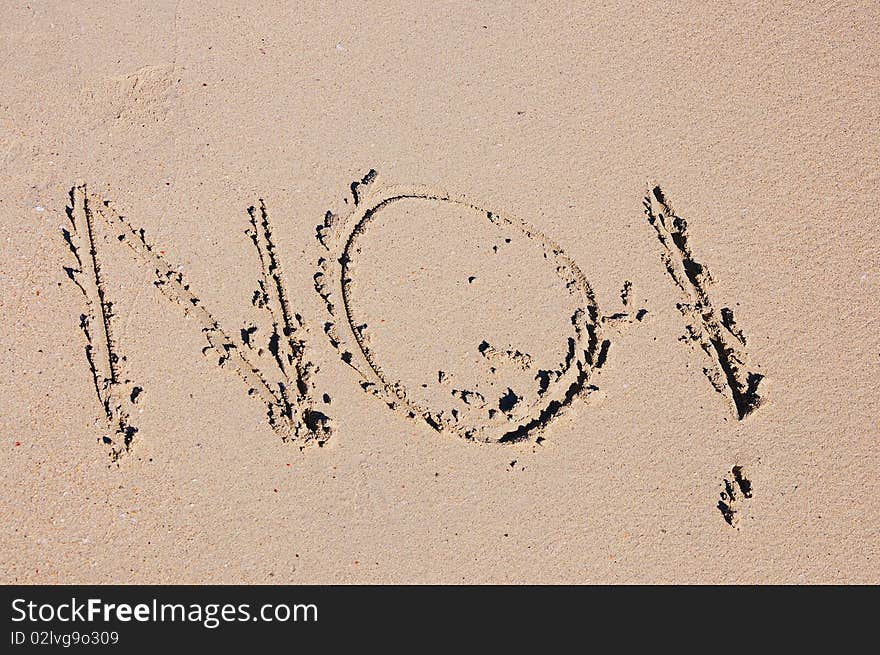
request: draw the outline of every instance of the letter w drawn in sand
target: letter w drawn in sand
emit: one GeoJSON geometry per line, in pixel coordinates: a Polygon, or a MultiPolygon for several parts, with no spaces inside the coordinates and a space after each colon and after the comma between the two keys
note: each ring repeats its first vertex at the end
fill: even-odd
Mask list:
{"type": "Polygon", "coordinates": [[[85,293],[89,314],[84,316],[83,327],[87,341],[86,352],[95,380],[96,390],[116,435],[106,442],[112,445],[111,458],[115,461],[130,449],[135,430],[129,425],[127,412],[122,408],[119,377],[115,367],[118,348],[110,333],[111,306],[106,300],[94,236],[96,221],[101,221],[144,262],[154,269],[156,278],[153,283],[165,297],[181,307],[198,325],[208,344],[204,352],[215,352],[218,366],[234,372],[245,384],[249,395],[256,397],[265,405],[269,424],[285,441],[296,440],[303,446],[312,441],[322,446],[332,433],[330,418],[313,408],[314,389],[311,377],[317,368],[305,359],[305,328],[301,318],[290,309],[272,236],[268,213],[263,202],[249,209],[251,226],[249,233],[258,251],[262,268],[254,303],[257,308],[265,308],[271,316],[272,332],[266,345],[277,368],[277,381],[271,381],[253,362],[258,352],[252,336],[255,330],[243,331],[241,341],[235,338],[214,318],[184,279],[145,239],[142,230],[137,230],[106,201],[87,192],[84,185],[71,190],[69,213],[73,232],[64,232],[80,267],[68,270],[68,274],[85,293]]]}

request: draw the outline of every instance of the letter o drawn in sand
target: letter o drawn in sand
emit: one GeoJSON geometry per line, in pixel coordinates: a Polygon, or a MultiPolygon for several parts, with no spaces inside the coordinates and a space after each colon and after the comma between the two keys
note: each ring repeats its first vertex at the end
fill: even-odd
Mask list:
{"type": "Polygon", "coordinates": [[[316,235],[326,251],[318,263],[314,286],[324,300],[329,316],[323,329],[340,356],[361,376],[361,386],[404,415],[469,440],[499,443],[532,439],[578,397],[595,388],[587,384],[592,371],[601,365],[607,345],[601,338],[601,321],[595,296],[583,273],[561,248],[524,221],[478,207],[465,198],[422,187],[377,187],[373,170],[363,180],[352,184],[352,210],[344,217],[328,212],[316,235]]]}

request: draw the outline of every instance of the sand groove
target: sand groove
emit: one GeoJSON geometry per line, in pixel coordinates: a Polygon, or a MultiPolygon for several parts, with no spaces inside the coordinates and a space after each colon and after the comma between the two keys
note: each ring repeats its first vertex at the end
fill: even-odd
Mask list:
{"type": "MultiPolygon", "coordinates": [[[[588,383],[592,371],[598,368],[609,344],[601,335],[602,323],[593,291],[580,269],[559,247],[527,223],[479,208],[468,200],[451,196],[445,192],[419,187],[376,189],[376,171],[370,171],[364,178],[351,185],[353,208],[344,218],[328,211],[323,222],[317,229],[317,238],[326,253],[319,260],[314,280],[316,290],[325,302],[329,318],[324,326],[325,333],[344,361],[360,375],[362,388],[380,398],[392,409],[410,418],[423,421],[439,432],[448,432],[469,440],[504,443],[534,438],[556,417],[577,398],[596,388],[588,383]],[[432,207],[453,207],[475,214],[492,225],[524,238],[536,246],[536,266],[547,266],[552,269],[562,294],[574,300],[577,309],[570,315],[566,357],[557,366],[532,372],[532,357],[519,349],[505,346],[495,348],[487,339],[474,343],[474,355],[488,370],[488,376],[500,375],[499,368],[514,369],[531,377],[533,390],[517,392],[509,387],[494,398],[477,389],[450,386],[449,372],[439,369],[434,387],[459,401],[459,405],[452,408],[414,398],[411,388],[387,372],[387,365],[371,344],[370,327],[356,318],[359,292],[352,266],[352,257],[360,251],[359,240],[370,231],[377,216],[392,205],[419,200],[430,212],[432,207]],[[530,402],[522,400],[526,392],[535,398],[530,402]]],[[[467,283],[473,286],[476,276],[467,276],[467,283]]]]}
{"type": "Polygon", "coordinates": [[[703,371],[715,389],[731,400],[738,418],[742,420],[756,409],[763,401],[757,390],[764,375],[746,370],[745,336],[736,325],[732,309],[725,307],[716,312],[708,294],[713,280],[706,267],[695,259],[690,246],[686,221],[677,215],[660,188],[655,186],[644,199],[645,213],[664,249],[661,256],[665,269],[681,293],[683,300],[676,305],[686,321],[687,341],[698,345],[712,361],[712,365],[704,367],[703,371]]]}
{"type": "MultiPolygon", "coordinates": [[[[255,331],[242,330],[242,340],[237,339],[216,320],[180,273],[145,239],[143,231],[135,229],[127,219],[112,208],[109,202],[87,192],[84,185],[71,190],[73,225],[77,234],[89,229],[97,217],[115,230],[117,240],[127,245],[140,259],[154,270],[154,285],[164,296],[182,309],[199,327],[208,345],[204,352],[214,351],[218,367],[233,371],[247,387],[248,394],[257,398],[265,405],[268,423],[285,441],[295,439],[303,446],[313,440],[321,446],[332,433],[329,417],[313,408],[314,391],[310,376],[317,368],[305,358],[304,326],[301,317],[290,310],[265,205],[261,199],[259,209],[250,209],[253,242],[258,251],[262,267],[259,285],[263,295],[255,305],[266,308],[272,317],[273,333],[267,345],[279,370],[282,381],[274,385],[248,355],[255,331]]],[[[90,362],[96,360],[93,370],[100,398],[106,407],[113,407],[118,403],[105,403],[105,398],[115,399],[115,369],[109,365],[106,374],[102,368],[104,362],[113,363],[115,344],[108,333],[96,337],[86,330],[89,345],[87,352],[90,362]],[[108,356],[97,358],[92,354],[92,343],[107,343],[108,356]]],[[[101,289],[99,268],[97,273],[85,274],[79,269],[68,273],[85,293],[90,313],[100,311],[109,317],[109,307],[104,308],[103,293],[92,292],[88,280],[94,279],[96,288],[101,289]]],[[[72,235],[68,239],[79,262],[84,259],[78,254],[81,250],[72,235]]],[[[126,414],[118,412],[109,417],[123,429],[128,425],[120,422],[126,414]]],[[[124,449],[128,450],[131,437],[124,441],[124,449]]],[[[86,328],[97,321],[86,320],[86,328]]],[[[114,451],[114,460],[121,452],[114,451]]]]}
{"type": "Polygon", "coordinates": [[[295,411],[299,413],[299,420],[294,421],[294,431],[302,432],[304,427],[306,436],[314,437],[322,444],[332,433],[331,421],[328,416],[314,408],[315,391],[312,376],[317,370],[317,366],[306,358],[306,329],[302,316],[292,311],[283,280],[280,262],[277,256],[268,214],[264,201],[260,199],[258,208],[250,206],[249,211],[252,229],[250,235],[257,251],[261,265],[261,278],[259,282],[259,290],[262,295],[254,304],[264,306],[270,314],[273,332],[267,345],[283,378],[279,385],[279,397],[284,409],[284,415],[293,421],[295,411]]]}
{"type": "Polygon", "coordinates": [[[142,388],[132,386],[129,380],[122,380],[119,368],[124,359],[113,336],[112,325],[114,315],[112,302],[108,300],[106,287],[96,244],[94,217],[91,205],[84,186],[75,186],[69,192],[69,206],[65,209],[70,222],[70,229],[63,228],[62,233],[76,261],[76,267],[64,267],[65,272],[81,291],[85,299],[86,313],[80,316],[80,326],[86,339],[85,352],[97,395],[112,433],[101,438],[110,448],[111,461],[116,461],[129,450],[137,430],[131,423],[129,409],[141,393],[142,388]]]}

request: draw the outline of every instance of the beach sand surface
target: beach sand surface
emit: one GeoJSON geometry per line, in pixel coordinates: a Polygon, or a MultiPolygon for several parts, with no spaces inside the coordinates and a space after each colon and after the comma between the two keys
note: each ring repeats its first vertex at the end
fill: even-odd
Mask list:
{"type": "Polygon", "coordinates": [[[3,3],[0,13],[0,474],[0,583],[880,583],[880,440],[880,75],[877,2],[737,3],[419,3],[154,2],[3,3]]]}

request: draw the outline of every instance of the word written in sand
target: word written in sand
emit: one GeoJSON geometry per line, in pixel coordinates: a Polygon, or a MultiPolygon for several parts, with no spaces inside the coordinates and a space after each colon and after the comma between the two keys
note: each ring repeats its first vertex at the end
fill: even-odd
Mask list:
{"type": "MultiPolygon", "coordinates": [[[[495,443],[543,442],[546,429],[568,410],[599,390],[597,382],[616,338],[629,326],[643,321],[648,310],[633,306],[633,283],[623,282],[619,309],[603,313],[584,273],[560,246],[525,221],[480,207],[466,198],[426,187],[381,187],[373,170],[351,185],[344,212],[328,211],[316,231],[320,251],[313,283],[326,311],[321,330],[344,363],[358,374],[360,386],[399,414],[465,440],[495,443]],[[458,240],[440,256],[438,243],[451,237],[458,240]]],[[[252,299],[253,313],[234,331],[221,325],[183,277],[145,237],[107,201],[78,186],[70,191],[70,227],[63,230],[76,264],[64,269],[85,297],[81,321],[86,357],[109,430],[102,438],[114,462],[131,449],[138,431],[131,423],[131,409],[145,394],[123,374],[126,360],[113,329],[118,303],[109,300],[100,249],[122,243],[154,271],[153,287],[191,318],[205,339],[204,354],[241,380],[248,395],[263,403],[267,424],[286,441],[323,446],[333,433],[331,418],[321,410],[330,404],[330,395],[316,393],[309,324],[292,306],[269,212],[262,200],[248,209],[248,229],[260,266],[252,299]],[[110,237],[99,241],[99,229],[110,237]]],[[[717,308],[710,296],[712,277],[694,255],[687,227],[659,187],[652,187],[644,199],[645,214],[662,248],[661,262],[681,297],[676,306],[685,320],[685,340],[706,357],[703,373],[741,421],[760,406],[763,375],[748,368],[745,337],[728,306],[717,308]]]]}

